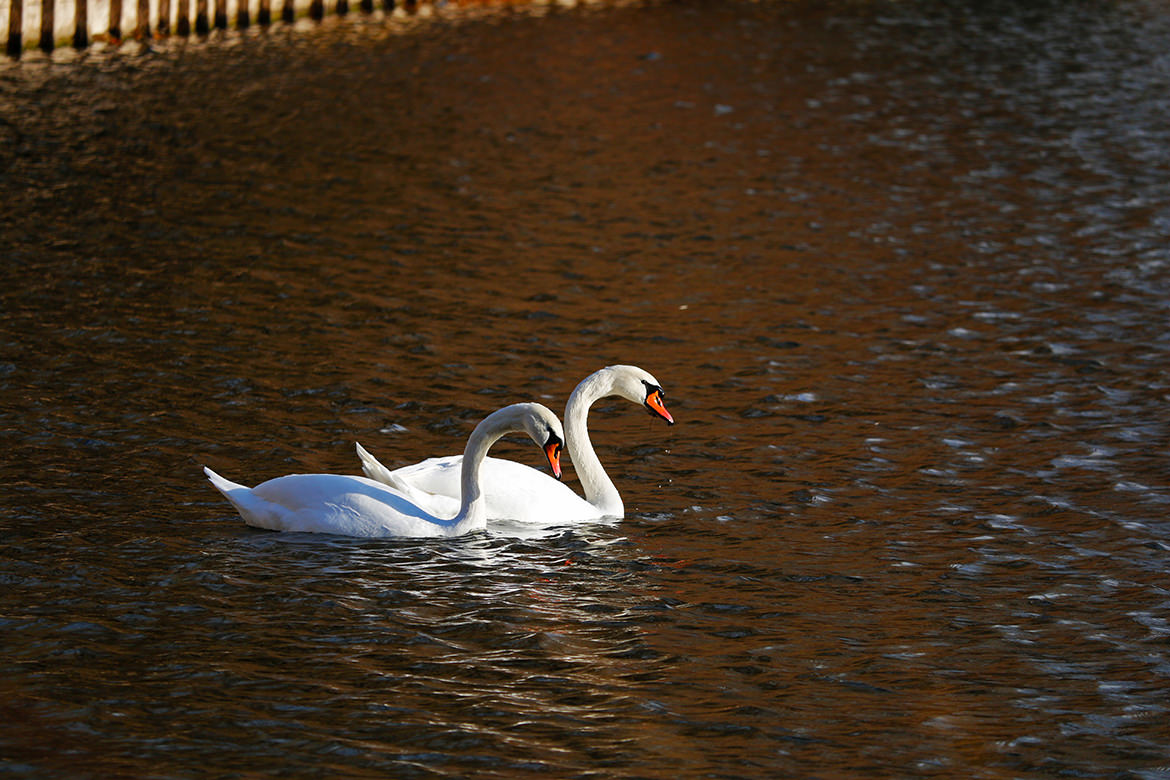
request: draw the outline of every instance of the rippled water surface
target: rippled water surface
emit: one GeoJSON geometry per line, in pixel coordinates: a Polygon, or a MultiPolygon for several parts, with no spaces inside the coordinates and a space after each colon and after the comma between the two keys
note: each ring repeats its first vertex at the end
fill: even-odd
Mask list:
{"type": "MultiPolygon", "coordinates": [[[[1170,334],[1170,7],[1123,0],[1114,3],[680,2],[529,11],[440,9],[432,18],[332,20],[313,33],[287,29],[68,62],[34,56],[0,66],[0,477],[5,487],[0,516],[0,774],[13,777],[948,777],[1170,777],[1170,334]],[[503,525],[454,541],[394,541],[272,534],[247,528],[200,474],[203,463],[247,484],[294,471],[357,472],[356,440],[394,466],[459,450],[475,421],[502,404],[534,398],[558,409],[584,375],[614,362],[640,364],[660,379],[679,425],[667,428],[621,400],[598,403],[590,418],[594,441],[626,500],[624,521],[533,532],[503,525]]],[[[503,441],[493,453],[538,464],[532,445],[503,441]]]]}

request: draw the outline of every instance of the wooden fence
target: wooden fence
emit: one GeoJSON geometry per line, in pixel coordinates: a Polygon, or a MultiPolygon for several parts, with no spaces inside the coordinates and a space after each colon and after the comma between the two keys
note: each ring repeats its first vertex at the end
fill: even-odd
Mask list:
{"type": "MultiPolygon", "coordinates": [[[[227,0],[157,0],[157,13],[152,27],[150,0],[125,0],[136,3],[136,24],[129,34],[137,39],[171,36],[172,2],[176,3],[174,35],[184,36],[208,34],[212,28],[226,29],[229,25],[227,0]],[[192,2],[194,6],[194,27],[191,22],[192,2]]],[[[23,32],[25,4],[39,3],[41,15],[39,49],[49,53],[56,47],[55,22],[56,0],[9,0],[7,55],[19,59],[24,48],[23,32]]],[[[272,24],[273,2],[280,3],[279,14],[283,22],[293,22],[296,11],[293,0],[238,0],[235,26],[242,30],[252,25],[251,4],[256,4],[256,23],[262,26],[272,24]]],[[[73,48],[84,49],[90,45],[90,25],[88,0],[73,0],[74,13],[72,42],[73,48]]],[[[122,40],[123,0],[110,0],[105,37],[115,44],[122,40]]],[[[375,10],[375,2],[387,11],[394,11],[396,0],[358,0],[359,9],[369,14],[375,10]]],[[[311,0],[308,9],[309,17],[318,20],[324,18],[325,0],[311,0]]],[[[336,0],[333,11],[342,16],[349,12],[349,0],[336,0]]],[[[418,0],[403,0],[402,6],[411,11],[418,0]]]]}

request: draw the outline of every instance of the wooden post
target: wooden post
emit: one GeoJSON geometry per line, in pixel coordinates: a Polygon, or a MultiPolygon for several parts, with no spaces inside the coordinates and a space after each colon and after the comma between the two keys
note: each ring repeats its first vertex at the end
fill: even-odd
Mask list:
{"type": "Polygon", "coordinates": [[[190,0],[178,0],[178,5],[176,25],[176,31],[178,35],[186,37],[190,34],[190,0]]]}
{"type": "Polygon", "coordinates": [[[393,12],[395,9],[395,0],[384,0],[384,10],[387,12],[393,12]]]}
{"type": "Polygon", "coordinates": [[[268,26],[271,22],[270,0],[259,0],[258,17],[258,23],[262,26],[268,26]]]}
{"type": "Polygon", "coordinates": [[[39,43],[39,48],[46,53],[52,53],[54,46],[54,32],[55,20],[54,16],[55,4],[55,0],[42,0],[41,7],[41,27],[39,43]]]}
{"type": "Polygon", "coordinates": [[[286,23],[292,23],[295,19],[294,0],[283,0],[282,15],[282,20],[286,23]]]}
{"type": "Polygon", "coordinates": [[[226,0],[215,0],[214,26],[222,30],[227,28],[227,13],[226,0]]]}
{"type": "Polygon", "coordinates": [[[250,17],[249,0],[238,0],[237,17],[237,28],[241,30],[245,29],[250,26],[250,17]]]}
{"type": "Polygon", "coordinates": [[[73,46],[77,49],[82,49],[87,47],[89,42],[88,33],[88,15],[87,0],[75,0],[75,8],[73,46]]]}
{"type": "Polygon", "coordinates": [[[309,17],[316,21],[323,19],[324,13],[324,4],[323,0],[311,0],[309,8],[309,17]]]}
{"type": "Polygon", "coordinates": [[[170,0],[159,0],[158,13],[158,19],[156,27],[157,32],[162,36],[166,36],[170,34],[170,21],[171,15],[170,4],[170,0]]]}
{"type": "Polygon", "coordinates": [[[348,14],[349,9],[348,4],[348,0],[337,0],[335,8],[335,12],[340,16],[344,16],[348,14]]]}
{"type": "Polygon", "coordinates": [[[196,0],[196,11],[195,30],[198,35],[207,35],[209,32],[208,15],[208,0],[196,0]]]}
{"type": "Polygon", "coordinates": [[[374,9],[373,0],[360,0],[360,8],[362,12],[367,13],[371,13],[374,9]]]}
{"type": "Polygon", "coordinates": [[[23,0],[10,0],[7,51],[8,56],[19,58],[23,48],[22,34],[23,22],[23,0]]]}
{"type": "Polygon", "coordinates": [[[148,41],[151,36],[150,13],[149,0],[137,0],[137,11],[135,32],[134,35],[136,39],[148,41]]]}
{"type": "Polygon", "coordinates": [[[108,34],[111,43],[116,45],[120,40],[122,36],[121,24],[122,12],[122,0],[110,0],[109,13],[109,27],[108,34]]]}

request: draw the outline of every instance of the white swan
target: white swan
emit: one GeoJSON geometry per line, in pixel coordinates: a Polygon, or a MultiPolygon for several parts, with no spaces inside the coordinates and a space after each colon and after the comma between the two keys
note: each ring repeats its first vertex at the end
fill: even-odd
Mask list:
{"type": "MultiPolygon", "coordinates": [[[[572,393],[566,405],[564,422],[566,446],[585,494],[583,499],[565,485],[532,468],[509,460],[488,457],[483,464],[483,484],[488,519],[508,519],[534,523],[565,523],[624,516],[624,507],[620,494],[602,466],[589,439],[587,417],[589,409],[595,401],[608,396],[618,396],[644,406],[652,414],[673,425],[674,421],[664,404],[664,394],[659,383],[651,374],[636,366],[617,365],[604,368],[585,378],[572,393]]],[[[405,492],[414,491],[419,501],[437,511],[458,496],[461,459],[458,455],[434,458],[390,471],[358,444],[356,449],[366,476],[405,492]]]]}
{"type": "Polygon", "coordinates": [[[360,537],[452,537],[485,528],[487,518],[479,471],[490,446],[507,433],[524,431],[542,448],[555,475],[560,476],[559,458],[564,437],[560,421],[549,409],[537,403],[521,403],[502,408],[480,422],[469,437],[462,460],[460,506],[457,514],[447,520],[412,501],[409,492],[398,491],[380,482],[361,477],[330,474],[296,474],[272,479],[251,489],[228,481],[208,468],[203,469],[214,486],[223,493],[249,525],[272,530],[337,534],[360,537]]]}

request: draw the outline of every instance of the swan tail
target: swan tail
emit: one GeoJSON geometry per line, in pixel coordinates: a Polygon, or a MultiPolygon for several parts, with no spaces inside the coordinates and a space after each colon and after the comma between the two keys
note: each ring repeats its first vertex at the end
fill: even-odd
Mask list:
{"type": "Polygon", "coordinates": [[[411,493],[415,488],[388,469],[358,443],[355,443],[356,451],[361,462],[363,471],[368,478],[378,481],[404,493],[411,493]]]}
{"type": "Polygon", "coordinates": [[[248,487],[235,483],[219,475],[205,465],[204,472],[212,484],[234,507],[248,525],[271,530],[283,530],[284,525],[281,521],[287,510],[280,506],[259,497],[248,487]]]}
{"type": "MultiPolygon", "coordinates": [[[[446,497],[416,485],[399,475],[389,470],[359,444],[355,443],[356,450],[362,463],[363,472],[369,478],[387,485],[400,493],[414,503],[428,506],[432,511],[445,512],[447,508],[435,509],[434,502],[438,499],[445,502],[446,497]]],[[[457,497],[454,501],[454,506],[460,505],[457,497]]]]}

